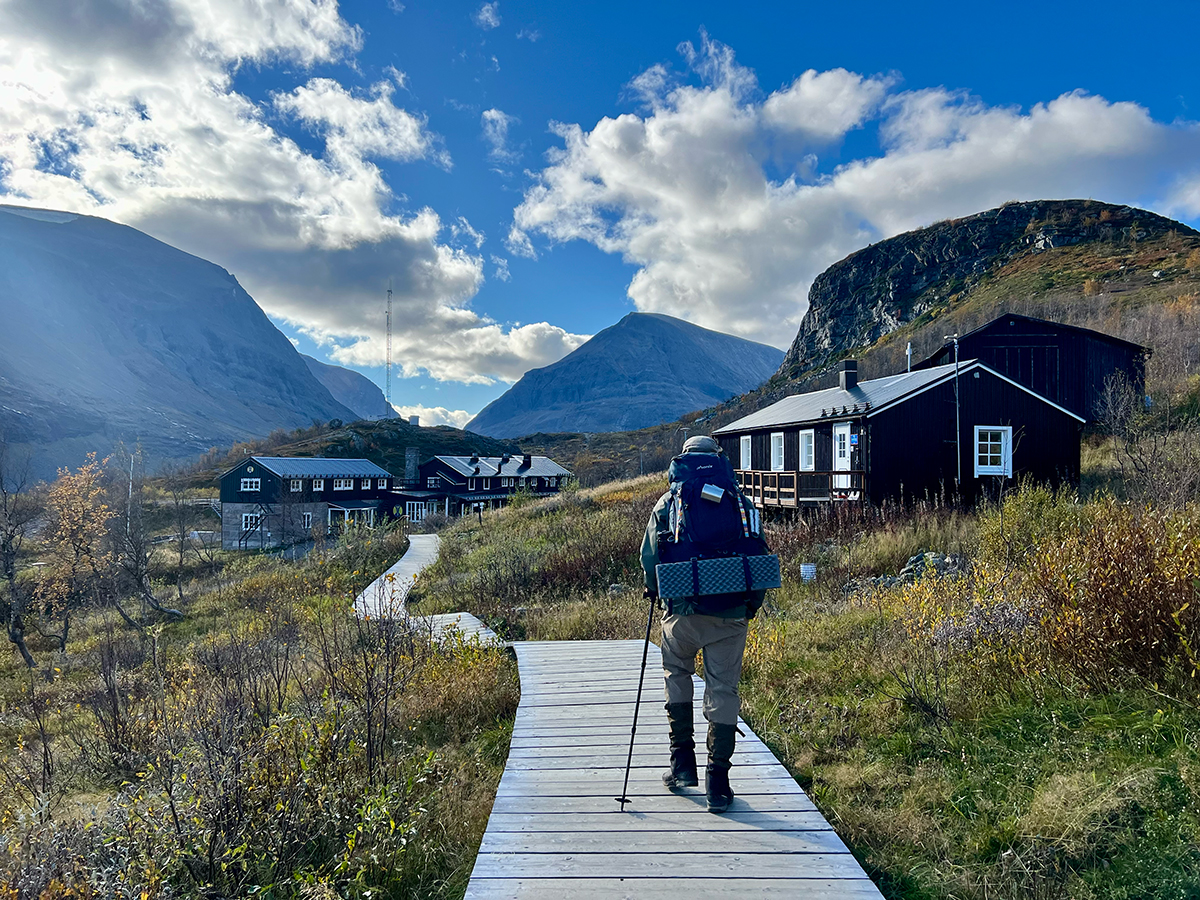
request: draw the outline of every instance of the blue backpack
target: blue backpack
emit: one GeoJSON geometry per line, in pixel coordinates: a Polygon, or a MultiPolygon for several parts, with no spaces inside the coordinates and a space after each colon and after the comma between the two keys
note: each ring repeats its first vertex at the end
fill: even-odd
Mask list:
{"type": "MultiPolygon", "coordinates": [[[[761,534],[761,519],[758,510],[739,490],[731,464],[723,454],[689,453],[674,457],[667,472],[670,489],[668,530],[659,534],[658,545],[661,563],[670,563],[730,557],[750,557],[767,555],[771,552],[761,534]]],[[[695,612],[710,613],[725,611],[747,601],[746,591],[723,594],[710,594],[689,598],[695,612]]]]}

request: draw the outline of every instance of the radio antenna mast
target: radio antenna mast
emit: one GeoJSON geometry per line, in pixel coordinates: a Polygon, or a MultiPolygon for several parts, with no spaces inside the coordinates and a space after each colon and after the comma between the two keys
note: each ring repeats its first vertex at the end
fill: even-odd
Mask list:
{"type": "Polygon", "coordinates": [[[392,360],[392,289],[390,278],[387,293],[386,328],[386,364],[385,387],[385,397],[386,403],[385,418],[389,418],[394,414],[391,399],[390,389],[392,360]]]}

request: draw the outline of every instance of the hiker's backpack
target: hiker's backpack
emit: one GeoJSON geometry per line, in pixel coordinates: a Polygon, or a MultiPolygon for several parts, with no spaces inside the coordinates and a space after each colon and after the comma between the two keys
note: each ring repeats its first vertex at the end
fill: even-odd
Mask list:
{"type": "Polygon", "coordinates": [[[760,513],[740,491],[728,460],[722,454],[689,453],[675,457],[669,466],[670,497],[668,507],[668,529],[658,535],[660,597],[685,597],[696,613],[717,613],[746,602],[749,590],[778,586],[778,559],[773,557],[761,533],[760,513]],[[674,563],[692,563],[688,567],[663,568],[674,563]],[[726,592],[712,593],[720,585],[731,588],[726,592]],[[704,561],[725,561],[704,566],[704,561]]]}

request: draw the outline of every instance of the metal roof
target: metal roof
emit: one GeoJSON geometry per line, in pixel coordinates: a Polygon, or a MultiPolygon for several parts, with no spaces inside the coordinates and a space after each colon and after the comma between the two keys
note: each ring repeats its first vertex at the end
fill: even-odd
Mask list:
{"type": "Polygon", "coordinates": [[[348,511],[372,508],[377,508],[384,500],[354,500],[352,501],[329,501],[328,506],[333,509],[339,509],[348,511]]]}
{"type": "Polygon", "coordinates": [[[572,473],[548,457],[542,456],[532,456],[530,466],[524,467],[524,455],[517,454],[508,458],[496,457],[438,456],[434,457],[465,476],[476,477],[547,477],[570,476],[572,473]]]}
{"type": "Polygon", "coordinates": [[[282,478],[337,478],[354,477],[395,478],[392,474],[367,459],[308,458],[252,456],[251,459],[282,478]]]}
{"type": "MultiPolygon", "coordinates": [[[[840,387],[791,396],[717,430],[713,434],[726,434],[770,427],[870,416],[914,394],[954,377],[956,365],[950,364],[860,382],[854,389],[845,390],[840,387]]],[[[1082,422],[1082,418],[976,360],[964,360],[958,364],[959,375],[976,368],[983,369],[1082,422]]]]}
{"type": "MultiPolygon", "coordinates": [[[[1088,338],[1106,342],[1139,352],[1152,353],[1151,348],[1102,332],[1082,327],[1015,313],[1005,313],[963,335],[958,338],[960,345],[969,338],[988,331],[1002,322],[1013,319],[1066,332],[1071,332],[1088,338]]],[[[914,366],[925,366],[942,354],[953,350],[953,341],[948,341],[914,366]]]]}

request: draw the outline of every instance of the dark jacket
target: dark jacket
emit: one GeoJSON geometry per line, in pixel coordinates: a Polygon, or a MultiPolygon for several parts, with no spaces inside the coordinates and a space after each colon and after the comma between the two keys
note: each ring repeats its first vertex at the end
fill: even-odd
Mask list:
{"type": "MultiPolygon", "coordinates": [[[[659,548],[659,533],[670,534],[669,515],[671,492],[667,491],[659,498],[649,519],[641,547],[641,556],[645,587],[656,596],[658,592],[656,567],[662,560],[659,548]]],[[[765,591],[744,591],[744,601],[714,615],[725,618],[753,617],[761,607],[765,598],[765,591]]],[[[687,615],[695,614],[697,610],[685,597],[663,602],[669,604],[667,610],[670,614],[687,615]]]]}

